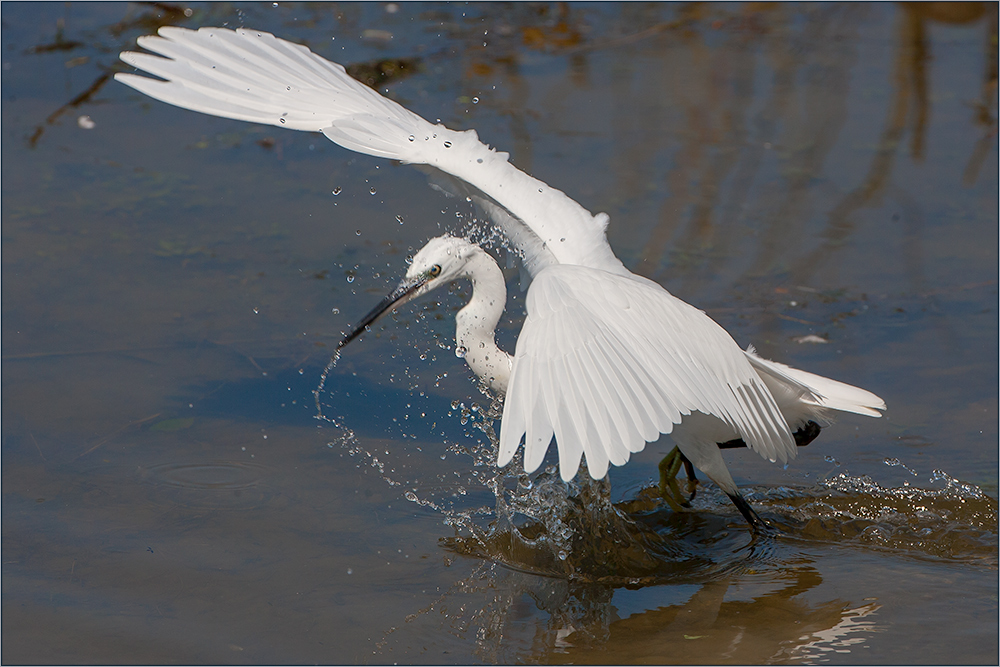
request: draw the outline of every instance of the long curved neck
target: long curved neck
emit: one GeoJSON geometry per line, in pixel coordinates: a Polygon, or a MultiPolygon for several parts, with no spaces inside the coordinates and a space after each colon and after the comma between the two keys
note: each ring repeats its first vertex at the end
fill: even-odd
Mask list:
{"type": "Polygon", "coordinates": [[[503,274],[493,259],[479,248],[467,262],[463,275],[471,280],[473,287],[471,301],[456,314],[456,332],[457,354],[464,357],[471,370],[492,389],[505,396],[514,357],[498,348],[495,339],[495,330],[506,304],[506,288],[503,274]]]}

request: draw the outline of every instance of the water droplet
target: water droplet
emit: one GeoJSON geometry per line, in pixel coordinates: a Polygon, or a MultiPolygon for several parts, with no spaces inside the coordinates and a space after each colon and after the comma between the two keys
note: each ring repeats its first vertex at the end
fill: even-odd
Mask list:
{"type": "Polygon", "coordinates": [[[402,215],[396,215],[395,218],[401,226],[404,222],[404,220],[402,215]]]}
{"type": "Polygon", "coordinates": [[[361,236],[362,233],[361,230],[356,230],[356,236],[361,236]]]}
{"type": "Polygon", "coordinates": [[[461,345],[456,348],[455,353],[457,358],[464,358],[467,353],[467,348],[461,345]]]}
{"type": "Polygon", "coordinates": [[[376,193],[376,189],[374,186],[370,188],[370,193],[371,195],[375,195],[376,193]]]}
{"type": "Polygon", "coordinates": [[[408,139],[410,142],[414,142],[415,140],[415,136],[411,134],[412,135],[409,135],[408,139]]]}
{"type": "Polygon", "coordinates": [[[348,277],[347,275],[347,282],[349,283],[353,283],[354,281],[354,277],[353,275],[349,275],[348,277]]]}
{"type": "Polygon", "coordinates": [[[407,491],[404,495],[406,499],[412,502],[417,502],[418,498],[415,493],[411,491],[407,491]]]}
{"type": "Polygon", "coordinates": [[[339,314],[340,312],[339,308],[335,307],[333,307],[331,312],[335,315],[339,314]]]}
{"type": "Polygon", "coordinates": [[[285,124],[286,123],[286,119],[284,118],[280,118],[279,121],[281,124],[285,124]]]}
{"type": "Polygon", "coordinates": [[[332,194],[335,196],[339,195],[342,191],[342,188],[338,187],[336,187],[332,190],[332,194]]]}
{"type": "Polygon", "coordinates": [[[917,473],[911,469],[903,463],[897,458],[892,457],[884,459],[885,464],[892,467],[897,466],[901,467],[912,475],[917,476],[917,473]]]}
{"type": "Polygon", "coordinates": [[[259,313],[259,309],[256,307],[254,307],[253,310],[254,314],[258,314],[259,313]]]}
{"type": "Polygon", "coordinates": [[[445,141],[444,143],[444,147],[446,148],[450,148],[452,145],[450,141],[445,141]]]}
{"type": "Polygon", "coordinates": [[[472,100],[473,104],[478,104],[479,102],[479,98],[477,97],[473,97],[472,100]]]}

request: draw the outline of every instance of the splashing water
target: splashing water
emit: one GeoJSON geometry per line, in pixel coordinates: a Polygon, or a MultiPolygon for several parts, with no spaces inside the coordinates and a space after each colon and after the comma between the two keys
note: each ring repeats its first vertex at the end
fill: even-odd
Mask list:
{"type": "Polygon", "coordinates": [[[569,483],[562,481],[554,465],[535,476],[516,471],[524,469],[517,460],[504,470],[495,467],[498,444],[493,422],[501,416],[501,401],[494,400],[487,411],[482,411],[471,423],[486,435],[489,444],[477,448],[480,481],[489,488],[495,499],[491,522],[485,527],[480,526],[469,513],[457,512],[448,516],[445,522],[457,529],[456,537],[443,540],[444,547],[458,553],[493,560],[514,569],[575,580],[638,584],[640,578],[662,573],[663,566],[679,558],[683,562],[682,550],[673,542],[656,545],[656,534],[632,520],[610,502],[610,482],[593,480],[585,471],[569,483]]]}
{"type": "Polygon", "coordinates": [[[329,374],[335,366],[340,357],[340,351],[336,350],[323,370],[320,376],[320,381],[317,387],[313,392],[316,408],[316,419],[330,423],[343,433],[336,441],[327,443],[328,447],[333,448],[339,446],[346,448],[354,454],[353,450],[357,447],[357,439],[354,431],[342,424],[339,420],[324,415],[321,399],[329,374]]]}
{"type": "MultiPolygon", "coordinates": [[[[594,481],[584,471],[569,483],[562,481],[554,465],[534,475],[524,474],[520,456],[504,469],[496,467],[498,440],[494,426],[502,414],[502,399],[493,398],[484,385],[479,388],[490,401],[487,407],[454,401],[451,410],[467,432],[470,426],[485,436],[447,445],[447,452],[471,459],[471,467],[464,473],[454,469],[438,476],[439,484],[418,484],[390,462],[390,452],[372,452],[341,420],[325,415],[321,400],[329,375],[339,359],[339,352],[331,357],[314,392],[318,418],[331,424],[343,433],[327,446],[340,447],[372,469],[391,487],[405,487],[404,499],[440,514],[456,534],[441,541],[446,550],[495,562],[515,570],[585,582],[632,586],[714,576],[744,564],[753,552],[745,548],[753,538],[733,512],[728,500],[715,486],[702,485],[692,512],[674,513],[660,499],[655,485],[641,490],[631,499],[613,505],[608,480],[594,481]]],[[[943,488],[926,490],[905,483],[900,488],[885,488],[867,476],[855,477],[842,470],[810,488],[770,487],[745,489],[749,500],[765,511],[764,517],[790,538],[829,541],[995,565],[997,558],[997,502],[975,486],[955,479],[936,469],[928,481],[944,484],[943,488]]],[[[884,462],[918,474],[896,458],[884,462]]]]}
{"type": "MultiPolygon", "coordinates": [[[[837,462],[829,477],[805,488],[763,486],[744,488],[747,498],[767,521],[781,530],[779,536],[754,539],[724,493],[712,484],[701,484],[691,512],[676,513],[663,504],[655,484],[630,494],[623,502],[612,503],[608,480],[593,481],[585,470],[569,483],[562,481],[554,465],[532,475],[524,474],[520,455],[505,468],[496,467],[498,443],[495,427],[502,414],[502,403],[481,386],[485,405],[452,401],[450,416],[459,422],[466,437],[460,442],[445,441],[443,459],[458,455],[434,481],[420,482],[386,451],[377,451],[336,418],[325,415],[321,399],[340,354],[333,354],[314,393],[318,418],[338,428],[343,434],[327,446],[346,450],[361,468],[371,468],[408,501],[437,514],[456,532],[438,541],[444,551],[480,560],[472,573],[441,592],[439,597],[405,618],[406,637],[422,624],[445,624],[460,638],[474,633],[475,652],[483,662],[503,663],[519,659],[525,646],[511,641],[526,595],[544,617],[544,641],[569,646],[603,646],[615,617],[612,599],[618,586],[632,589],[659,584],[693,584],[710,587],[751,578],[780,581],[796,568],[797,543],[829,543],[923,558],[943,559],[997,568],[997,501],[975,486],[935,469],[927,480],[937,488],[886,487],[865,476],[852,476],[837,462]]],[[[820,655],[828,649],[821,639],[832,632],[840,643],[860,641],[874,631],[873,621],[862,620],[879,607],[875,603],[846,611],[837,625],[796,650],[796,657],[820,655]]],[[[393,625],[375,645],[373,655],[385,655],[400,628],[393,625]]],[[[920,474],[897,459],[886,459],[886,465],[902,467],[912,475],[920,474]]]]}
{"type": "Polygon", "coordinates": [[[416,484],[389,461],[389,452],[380,453],[362,444],[353,431],[325,413],[321,399],[328,378],[340,355],[333,355],[315,392],[317,418],[332,424],[344,433],[328,447],[340,447],[372,469],[390,486],[407,488],[402,494],[407,501],[441,514],[443,523],[453,528],[456,535],[441,540],[442,546],[449,551],[498,563],[514,570],[584,582],[636,586],[684,576],[704,577],[726,570],[745,559],[747,554],[739,551],[752,538],[733,516],[703,518],[679,517],[661,507],[657,501],[649,499],[628,505],[628,512],[612,504],[608,479],[597,481],[584,472],[568,483],[563,481],[554,465],[535,475],[525,474],[520,459],[501,469],[496,464],[499,445],[495,425],[502,415],[502,399],[493,397],[484,384],[480,389],[490,402],[485,406],[453,401],[452,412],[466,430],[478,430],[485,436],[447,445],[447,452],[472,459],[465,473],[455,469],[438,477],[440,484],[416,484]],[[718,554],[708,559],[698,545],[707,539],[722,544],[718,554]],[[731,521],[742,529],[728,532],[731,521]]]}
{"type": "MultiPolygon", "coordinates": [[[[748,496],[778,515],[777,520],[768,517],[791,537],[835,542],[979,564],[997,567],[998,529],[998,502],[974,485],[960,481],[939,470],[934,470],[928,481],[932,483],[945,482],[942,489],[924,489],[905,483],[898,487],[884,487],[866,475],[855,477],[842,471],[809,489],[759,489],[748,496]]],[[[902,466],[913,475],[919,474],[900,463],[894,463],[902,466]]]]}

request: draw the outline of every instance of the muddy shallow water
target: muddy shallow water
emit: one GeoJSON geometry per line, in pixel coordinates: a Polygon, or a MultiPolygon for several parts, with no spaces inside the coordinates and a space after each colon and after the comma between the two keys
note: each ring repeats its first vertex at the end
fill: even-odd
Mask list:
{"type": "MultiPolygon", "coordinates": [[[[509,5],[345,4],[165,5],[4,3],[2,232],[3,662],[235,663],[995,663],[998,659],[997,565],[998,424],[996,8],[982,5],[509,5]],[[444,230],[487,237],[470,205],[443,197],[413,168],[348,153],[319,136],[212,118],[160,104],[111,81],[118,53],[161,25],[255,27],[301,43],[338,62],[428,119],[477,132],[518,166],[610,218],[609,240],[624,264],[705,311],[763,356],[870,389],[889,405],[882,420],[844,415],[783,470],[746,451],[725,454],[750,503],[781,532],[754,540],[728,498],[703,481],[691,512],[675,513],[652,494],[666,437],[611,471],[608,485],[564,485],[546,471],[529,477],[492,467],[491,405],[454,351],[453,315],[469,292],[467,283],[404,308],[346,349],[314,396],[338,338],[400,278],[408,255],[444,230]]],[[[524,314],[517,267],[510,267],[500,345],[512,350],[524,314]]]]}

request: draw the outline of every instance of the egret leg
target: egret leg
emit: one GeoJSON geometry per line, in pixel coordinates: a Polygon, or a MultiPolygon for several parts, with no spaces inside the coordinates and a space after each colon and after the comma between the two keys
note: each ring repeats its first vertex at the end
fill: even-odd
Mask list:
{"type": "Polygon", "coordinates": [[[727,494],[746,520],[755,534],[767,534],[775,532],[775,529],[758,515],[742,496],[739,492],[732,494],[727,494]]]}
{"type": "Polygon", "coordinates": [[[690,508],[689,499],[685,499],[677,483],[676,477],[683,463],[686,468],[690,478],[693,474],[693,466],[675,446],[661,461],[658,467],[660,474],[659,490],[661,495],[674,511],[682,511],[682,508],[690,508]]]}
{"type": "Polygon", "coordinates": [[[690,502],[695,498],[698,481],[693,464],[675,446],[659,463],[660,479],[659,489],[661,495],[675,511],[680,511],[680,508],[690,508],[690,502]],[[676,478],[680,469],[683,464],[687,477],[687,491],[689,495],[686,499],[678,486],[676,478]]]}
{"type": "Polygon", "coordinates": [[[688,458],[681,453],[681,458],[688,478],[687,489],[689,494],[688,503],[694,500],[697,490],[698,481],[693,464],[688,458]]]}
{"type": "MultiPolygon", "coordinates": [[[[698,482],[693,465],[676,446],[664,458],[659,464],[660,478],[659,488],[660,494],[674,511],[682,511],[682,508],[690,508],[690,502],[695,498],[698,482]],[[685,469],[688,480],[687,485],[688,497],[684,498],[676,479],[682,464],[685,469]]],[[[738,494],[729,496],[755,532],[768,531],[773,530],[764,520],[760,518],[745,500],[738,494]]],[[[817,422],[810,420],[792,435],[798,447],[808,446],[820,433],[821,429],[817,422]]],[[[717,444],[720,449],[746,448],[746,443],[741,437],[717,444]]]]}

